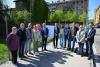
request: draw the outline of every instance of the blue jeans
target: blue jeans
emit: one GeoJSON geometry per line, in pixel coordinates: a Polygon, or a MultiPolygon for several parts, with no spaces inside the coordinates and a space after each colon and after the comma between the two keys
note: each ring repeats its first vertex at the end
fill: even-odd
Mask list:
{"type": "Polygon", "coordinates": [[[68,39],[68,49],[71,49],[71,44],[72,38],[70,36],[68,39]]]}
{"type": "Polygon", "coordinates": [[[87,57],[92,58],[93,56],[93,47],[92,49],[93,43],[92,42],[88,42],[88,44],[89,54],[88,52],[89,56],[87,57]]]}
{"type": "Polygon", "coordinates": [[[26,41],[25,46],[24,52],[27,53],[27,52],[31,52],[31,39],[30,39],[26,41]]]}
{"type": "Polygon", "coordinates": [[[73,41],[72,46],[72,50],[74,50],[75,42],[75,38],[76,37],[72,36],[72,43],[73,41]]]}
{"type": "Polygon", "coordinates": [[[62,33],[60,36],[60,43],[61,47],[64,47],[64,35],[62,33]]]}
{"type": "Polygon", "coordinates": [[[79,48],[79,52],[81,56],[83,56],[84,44],[85,43],[82,43],[78,42],[79,48]]]}

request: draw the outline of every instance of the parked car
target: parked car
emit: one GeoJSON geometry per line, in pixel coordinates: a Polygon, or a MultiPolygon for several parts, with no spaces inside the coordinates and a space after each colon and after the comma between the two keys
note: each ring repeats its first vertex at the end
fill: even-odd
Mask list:
{"type": "Polygon", "coordinates": [[[100,28],[100,23],[97,23],[96,26],[96,28],[100,28]]]}

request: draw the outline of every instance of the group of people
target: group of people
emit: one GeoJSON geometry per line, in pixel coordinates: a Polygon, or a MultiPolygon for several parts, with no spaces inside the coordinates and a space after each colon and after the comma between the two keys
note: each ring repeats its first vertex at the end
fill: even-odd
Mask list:
{"type": "Polygon", "coordinates": [[[25,29],[25,25],[26,24],[22,23],[21,22],[20,27],[18,30],[17,27],[13,26],[15,27],[12,27],[12,32],[7,36],[6,41],[7,45],[12,57],[12,59],[11,59],[13,64],[17,64],[17,57],[18,55],[20,59],[21,58],[22,61],[24,57],[25,59],[28,52],[30,54],[36,54],[38,51],[38,47],[41,39],[42,41],[42,51],[47,51],[46,47],[48,35],[49,30],[48,29],[47,27],[46,29],[46,24],[44,23],[43,22],[42,26],[39,24],[33,25],[33,27],[31,23],[28,23],[28,27],[26,28],[25,29]],[[32,52],[33,49],[33,53],[32,52]]]}
{"type": "Polygon", "coordinates": [[[90,60],[93,56],[93,50],[92,46],[94,42],[94,38],[96,31],[92,24],[90,23],[87,25],[86,26],[80,25],[79,28],[75,26],[71,27],[65,24],[66,25],[60,25],[60,26],[56,23],[55,22],[54,32],[54,36],[53,40],[54,48],[57,48],[58,42],[58,37],[60,40],[60,45],[62,48],[66,48],[66,42],[68,42],[67,50],[76,51],[75,48],[76,42],[78,44],[78,48],[79,47],[77,52],[81,55],[82,58],[84,54],[84,45],[86,45],[86,50],[85,54],[88,55],[88,59],[90,60]]]}
{"type": "MultiPolygon", "coordinates": [[[[20,27],[18,30],[17,27],[12,27],[12,32],[7,36],[6,41],[8,47],[10,52],[11,52],[12,58],[12,63],[15,64],[17,63],[17,56],[23,60],[23,58],[26,58],[26,56],[29,52],[29,54],[35,54],[38,53],[38,48],[40,41],[42,42],[41,47],[42,45],[42,51],[47,51],[46,47],[49,31],[50,30],[46,27],[46,23],[41,24],[43,25],[37,24],[32,26],[31,22],[30,24],[29,22],[27,28],[25,28],[25,24],[23,22],[22,24],[21,22],[20,27]],[[33,53],[32,52],[33,49],[33,53]]],[[[88,59],[91,59],[93,54],[93,51],[92,46],[94,42],[94,38],[96,31],[93,27],[91,23],[86,27],[85,27],[82,25],[78,26],[80,27],[78,28],[75,26],[71,27],[65,24],[65,25],[60,24],[60,25],[56,23],[55,24],[54,29],[53,44],[54,48],[57,48],[58,46],[58,39],[60,39],[60,44],[61,48],[67,48],[67,50],[69,50],[74,51],[75,49],[75,42],[77,42],[79,47],[79,53],[82,57],[83,56],[84,44],[86,44],[86,52],[88,55],[88,59]]]]}

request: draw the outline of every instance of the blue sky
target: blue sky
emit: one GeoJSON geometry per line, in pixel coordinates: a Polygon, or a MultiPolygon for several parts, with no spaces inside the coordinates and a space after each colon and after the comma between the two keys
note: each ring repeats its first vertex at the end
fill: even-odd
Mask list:
{"type": "MultiPolygon", "coordinates": [[[[93,19],[94,17],[94,12],[95,8],[97,8],[100,4],[100,0],[89,0],[89,8],[88,13],[89,19],[93,19]]],[[[15,0],[4,0],[5,2],[6,3],[7,3],[10,8],[14,8],[15,6],[16,5],[12,2],[15,0]]],[[[58,0],[45,0],[48,2],[56,1],[58,0]]]]}

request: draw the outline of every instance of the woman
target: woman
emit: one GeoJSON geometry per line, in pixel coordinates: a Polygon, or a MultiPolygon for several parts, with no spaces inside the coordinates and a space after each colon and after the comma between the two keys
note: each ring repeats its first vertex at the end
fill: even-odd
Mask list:
{"type": "Polygon", "coordinates": [[[35,25],[33,31],[32,36],[33,40],[32,38],[34,45],[34,54],[38,52],[38,48],[40,36],[39,26],[37,25],[35,25]]]}
{"type": "Polygon", "coordinates": [[[60,43],[61,47],[64,47],[64,29],[62,25],[61,24],[60,35],[60,43]]]}
{"type": "Polygon", "coordinates": [[[19,46],[19,38],[16,34],[17,28],[16,27],[12,27],[12,31],[8,36],[6,39],[6,42],[8,46],[9,51],[10,50],[12,57],[12,63],[15,64],[17,63],[17,53],[19,46]]]}

